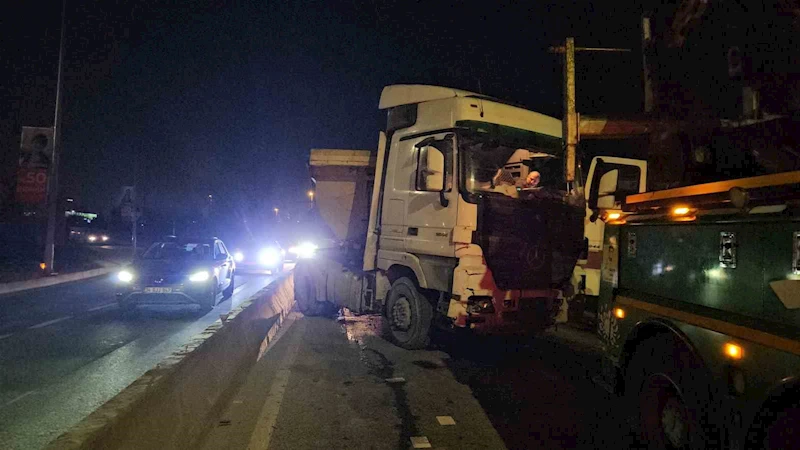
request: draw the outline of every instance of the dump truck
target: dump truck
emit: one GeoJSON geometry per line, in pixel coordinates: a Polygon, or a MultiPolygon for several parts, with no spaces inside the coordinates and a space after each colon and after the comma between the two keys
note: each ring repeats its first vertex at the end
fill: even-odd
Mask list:
{"type": "Polygon", "coordinates": [[[303,259],[296,267],[296,296],[301,309],[308,314],[320,313],[334,305],[359,313],[382,313],[390,340],[407,349],[425,347],[432,327],[472,329],[475,333],[531,332],[549,327],[564,316],[564,298],[571,296],[571,277],[577,259],[585,249],[583,234],[585,199],[575,163],[562,139],[562,121],[475,93],[436,86],[396,85],[383,88],[379,108],[387,112],[386,130],[380,133],[377,151],[322,149],[311,150],[308,167],[314,184],[314,207],[329,233],[320,233],[316,257],[303,259]]]}

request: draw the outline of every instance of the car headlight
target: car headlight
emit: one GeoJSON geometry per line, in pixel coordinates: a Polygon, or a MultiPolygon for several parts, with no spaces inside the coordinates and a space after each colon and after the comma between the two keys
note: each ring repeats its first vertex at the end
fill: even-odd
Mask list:
{"type": "Polygon", "coordinates": [[[133,273],[130,273],[132,272],[125,270],[121,270],[117,275],[118,280],[124,283],[127,283],[132,281],[134,277],[133,273]]]}
{"type": "Polygon", "coordinates": [[[295,254],[298,258],[305,259],[313,258],[318,247],[314,244],[310,242],[305,242],[290,248],[288,252],[295,254]]]}
{"type": "Polygon", "coordinates": [[[208,271],[199,271],[190,275],[189,280],[192,282],[202,282],[207,281],[210,277],[210,275],[208,271]]]}
{"type": "Polygon", "coordinates": [[[93,235],[89,235],[87,239],[89,240],[87,241],[93,242],[97,240],[97,236],[93,235]]]}
{"type": "Polygon", "coordinates": [[[244,255],[242,252],[238,251],[234,253],[234,260],[237,262],[242,262],[244,259],[244,255]]]}
{"type": "Polygon", "coordinates": [[[105,235],[103,235],[102,237],[101,235],[101,239],[104,243],[105,242],[109,240],[109,236],[105,235]]]}
{"type": "Polygon", "coordinates": [[[270,266],[277,264],[280,260],[281,255],[277,249],[273,248],[267,248],[260,251],[258,260],[261,264],[270,266]]]}

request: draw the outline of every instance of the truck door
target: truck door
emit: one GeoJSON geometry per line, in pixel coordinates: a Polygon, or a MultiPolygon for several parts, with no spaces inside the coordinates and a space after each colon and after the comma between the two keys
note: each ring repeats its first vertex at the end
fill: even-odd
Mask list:
{"type": "Polygon", "coordinates": [[[455,184],[453,176],[454,140],[452,133],[441,133],[432,135],[412,137],[394,137],[386,172],[386,187],[382,217],[380,248],[387,250],[402,250],[409,253],[446,256],[454,256],[451,236],[456,218],[455,184]]]}
{"type": "Polygon", "coordinates": [[[454,150],[454,137],[452,133],[443,133],[412,140],[412,171],[410,179],[407,213],[407,223],[406,250],[411,253],[454,257],[452,234],[456,219],[456,209],[457,201],[453,174],[454,150]]]}
{"type": "MultiPolygon", "coordinates": [[[[587,180],[585,192],[588,201],[591,188],[597,177],[614,170],[618,170],[618,188],[632,194],[646,192],[647,161],[626,158],[608,157],[601,157],[592,158],[587,180]],[[598,173],[601,166],[603,173],[598,173]]],[[[600,266],[602,259],[602,248],[604,228],[604,222],[600,220],[590,221],[593,211],[587,207],[585,222],[585,236],[588,240],[588,258],[583,268],[585,279],[585,294],[594,296],[599,295],[600,279],[600,266]]]]}

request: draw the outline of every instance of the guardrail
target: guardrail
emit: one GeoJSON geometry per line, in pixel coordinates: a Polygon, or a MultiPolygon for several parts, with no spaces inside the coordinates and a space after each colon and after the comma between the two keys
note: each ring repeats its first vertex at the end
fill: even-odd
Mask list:
{"type": "Polygon", "coordinates": [[[266,349],[294,304],[293,273],[287,273],[253,296],[239,307],[210,326],[202,333],[140,377],[118,394],[47,446],[48,449],[135,449],[150,448],[167,449],[192,448],[210,428],[222,408],[234,393],[248,371],[266,349]]]}

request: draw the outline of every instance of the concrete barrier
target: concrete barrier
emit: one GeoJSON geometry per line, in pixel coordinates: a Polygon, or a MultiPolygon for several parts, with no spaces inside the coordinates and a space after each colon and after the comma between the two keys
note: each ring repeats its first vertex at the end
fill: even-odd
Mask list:
{"type": "Polygon", "coordinates": [[[112,268],[101,268],[78,272],[61,274],[54,276],[22,281],[6,283],[0,283],[0,295],[14,293],[28,290],[35,289],[92,278],[108,274],[115,270],[113,266],[112,268]]]}
{"type": "Polygon", "coordinates": [[[212,426],[221,409],[235,392],[238,385],[269,344],[294,303],[293,275],[288,273],[272,283],[229,314],[222,317],[190,342],[157,365],[87,417],[48,445],[47,449],[177,449],[192,448],[212,426]]]}

